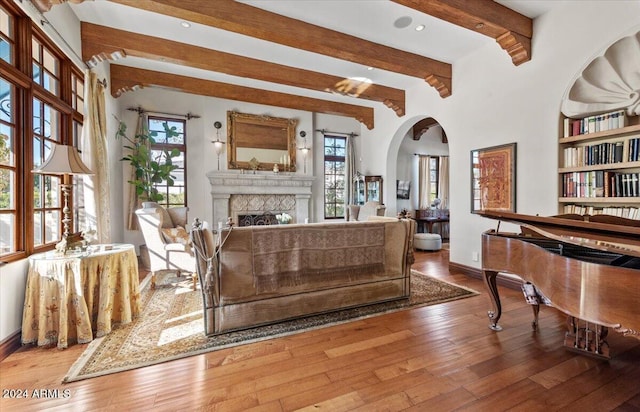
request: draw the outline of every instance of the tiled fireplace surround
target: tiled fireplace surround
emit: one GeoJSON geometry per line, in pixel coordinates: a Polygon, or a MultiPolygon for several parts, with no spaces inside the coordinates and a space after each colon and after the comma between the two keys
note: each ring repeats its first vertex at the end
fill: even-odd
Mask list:
{"type": "Polygon", "coordinates": [[[239,215],[253,215],[268,212],[274,214],[285,212],[293,217],[293,223],[303,223],[309,216],[313,177],[288,173],[257,172],[254,174],[250,172],[218,171],[207,172],[207,177],[210,183],[213,209],[212,222],[212,228],[217,227],[218,222],[225,223],[229,216],[237,226],[239,215]]]}

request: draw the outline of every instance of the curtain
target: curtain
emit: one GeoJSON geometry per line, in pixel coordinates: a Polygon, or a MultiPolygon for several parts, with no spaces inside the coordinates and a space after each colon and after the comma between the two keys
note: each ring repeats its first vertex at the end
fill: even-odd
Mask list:
{"type": "Polygon", "coordinates": [[[349,214],[349,205],[355,204],[354,193],[354,189],[355,185],[354,180],[357,174],[357,168],[354,137],[351,133],[346,139],[345,177],[345,219],[348,221],[350,217],[349,214]]]}
{"type": "Polygon", "coordinates": [[[427,209],[431,206],[430,195],[430,189],[431,185],[430,174],[430,156],[420,155],[419,160],[419,209],[427,209]]]}
{"type": "Polygon", "coordinates": [[[439,159],[439,169],[438,196],[441,200],[441,209],[449,209],[449,156],[440,156],[439,159]]]}
{"type": "Polygon", "coordinates": [[[83,188],[87,221],[85,229],[95,228],[97,232],[97,240],[101,243],[111,243],[111,229],[109,208],[110,198],[109,192],[110,184],[107,149],[105,107],[104,85],[98,83],[97,75],[88,69],[85,73],[85,92],[84,97],[86,106],[86,110],[81,137],[83,150],[82,159],[93,172],[93,176],[83,176],[83,188]]]}
{"type": "MultiPolygon", "coordinates": [[[[127,228],[129,230],[138,230],[139,228],[137,218],[135,212],[140,206],[140,200],[137,195],[135,186],[129,183],[129,198],[127,228]]],[[[144,134],[148,126],[148,117],[146,113],[141,111],[139,112],[135,135],[136,136],[144,134]]],[[[129,180],[135,180],[135,170],[131,168],[129,180]]]]}

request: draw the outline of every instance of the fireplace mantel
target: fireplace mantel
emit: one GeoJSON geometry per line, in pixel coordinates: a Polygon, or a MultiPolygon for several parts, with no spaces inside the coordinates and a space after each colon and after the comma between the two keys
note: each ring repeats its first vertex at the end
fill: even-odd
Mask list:
{"type": "MultiPolygon", "coordinates": [[[[310,217],[310,201],[312,193],[312,184],[315,178],[312,176],[290,173],[256,172],[255,174],[251,172],[211,171],[206,175],[210,182],[213,207],[213,226],[216,227],[217,222],[226,222],[229,216],[237,225],[237,211],[232,210],[230,206],[231,197],[235,195],[251,195],[255,197],[281,195],[289,195],[295,199],[294,222],[301,223],[310,217]]],[[[250,210],[250,212],[274,212],[274,210],[250,210]]]]}

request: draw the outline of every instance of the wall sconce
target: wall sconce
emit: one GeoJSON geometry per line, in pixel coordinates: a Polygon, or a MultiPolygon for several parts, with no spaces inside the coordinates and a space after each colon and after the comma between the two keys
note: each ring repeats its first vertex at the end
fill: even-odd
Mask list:
{"type": "Polygon", "coordinates": [[[218,165],[217,169],[220,170],[220,164],[219,160],[221,154],[224,149],[225,142],[221,141],[220,138],[220,129],[222,126],[221,122],[217,121],[213,123],[216,130],[216,140],[211,142],[214,144],[214,149],[217,155],[218,165]]]}
{"type": "Polygon", "coordinates": [[[300,131],[300,135],[303,139],[303,147],[297,149],[301,151],[303,158],[303,171],[305,175],[306,173],[306,168],[307,156],[311,149],[311,148],[307,147],[306,135],[306,131],[300,131]]]}

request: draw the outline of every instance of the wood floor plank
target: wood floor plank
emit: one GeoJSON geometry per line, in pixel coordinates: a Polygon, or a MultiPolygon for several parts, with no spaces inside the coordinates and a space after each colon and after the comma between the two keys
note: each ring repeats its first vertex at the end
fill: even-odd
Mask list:
{"type": "Polygon", "coordinates": [[[425,411],[477,410],[550,411],[563,410],[640,411],[640,340],[621,336],[611,330],[609,335],[612,357],[609,361],[596,360],[567,350],[562,346],[565,332],[565,316],[552,307],[541,307],[539,330],[531,330],[532,310],[524,301],[521,291],[499,287],[503,305],[502,332],[494,332],[488,328],[487,312],[491,306],[482,282],[462,274],[448,272],[448,250],[433,253],[417,252],[414,269],[480,291],[480,295],[439,305],[416,308],[284,337],[212,352],[125,372],[64,384],[60,383],[70,367],[88,345],[73,345],[66,349],[23,347],[0,362],[0,389],[69,390],[67,399],[0,397],[0,411],[128,411],[223,410],[279,412],[296,410],[425,411]]]}
{"type": "Polygon", "coordinates": [[[360,341],[346,345],[344,345],[327,350],[325,352],[329,358],[333,358],[348,355],[367,349],[373,348],[403,340],[409,337],[416,336],[408,330],[404,330],[399,332],[385,335],[370,339],[360,341]]]}

